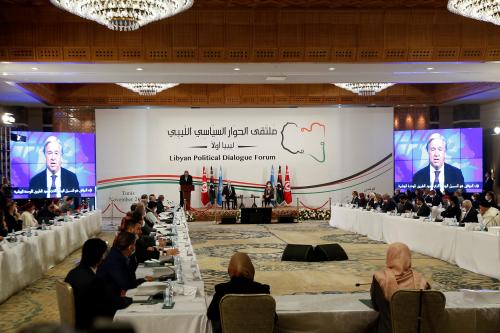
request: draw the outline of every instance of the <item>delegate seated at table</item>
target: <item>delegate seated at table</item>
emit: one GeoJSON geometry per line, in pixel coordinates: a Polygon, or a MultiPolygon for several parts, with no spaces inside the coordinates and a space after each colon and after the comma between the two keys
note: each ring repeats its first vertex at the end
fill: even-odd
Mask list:
{"type": "Polygon", "coordinates": [[[103,279],[112,286],[113,295],[118,296],[124,295],[127,290],[136,288],[145,281],[153,281],[153,277],[146,277],[146,279],[136,279],[135,270],[131,269],[129,262],[129,257],[131,257],[135,250],[136,235],[128,232],[120,232],[115,239],[112,247],[107,257],[97,271],[97,275],[103,279]]]}
{"type": "Polygon", "coordinates": [[[269,285],[262,284],[254,281],[255,270],[250,258],[246,253],[236,252],[231,258],[228,267],[228,273],[230,278],[229,282],[219,284],[215,286],[215,293],[207,311],[207,316],[212,321],[213,333],[221,333],[219,306],[221,299],[228,294],[270,294],[270,289],[269,285]]]}
{"type": "Polygon", "coordinates": [[[422,275],[411,268],[411,252],[407,245],[400,243],[392,243],[387,250],[386,259],[386,267],[378,271],[374,274],[370,291],[372,302],[376,311],[379,311],[380,314],[377,325],[376,333],[391,333],[392,329],[390,313],[390,301],[394,293],[399,290],[406,289],[430,289],[430,286],[422,275]]]}
{"type": "Polygon", "coordinates": [[[422,217],[427,217],[431,214],[431,210],[429,206],[425,203],[423,198],[421,197],[417,197],[416,200],[414,211],[415,213],[416,211],[417,216],[422,217]]]}
{"type": "Polygon", "coordinates": [[[132,299],[127,297],[122,297],[113,293],[110,285],[95,273],[97,269],[102,262],[107,249],[106,243],[102,239],[94,238],[86,241],[83,246],[81,260],[78,266],[70,271],[65,278],[65,282],[69,283],[73,289],[75,309],[75,325],[78,330],[86,330],[90,328],[96,318],[101,317],[105,317],[112,318],[117,310],[125,308],[132,303],[132,299]]]}

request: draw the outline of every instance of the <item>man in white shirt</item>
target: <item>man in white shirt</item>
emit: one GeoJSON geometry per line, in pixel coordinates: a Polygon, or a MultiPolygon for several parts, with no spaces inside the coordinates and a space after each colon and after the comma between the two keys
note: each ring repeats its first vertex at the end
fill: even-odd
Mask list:
{"type": "Polygon", "coordinates": [[[491,205],[488,201],[484,200],[480,202],[480,204],[479,209],[481,217],[479,222],[481,223],[487,228],[489,227],[500,226],[500,211],[496,208],[491,206],[491,205]]]}
{"type": "Polygon", "coordinates": [[[59,198],[63,196],[80,197],[79,188],[79,183],[76,175],[72,172],[62,167],[62,145],[59,139],[54,136],[49,136],[45,142],[43,150],[46,161],[46,169],[31,178],[30,183],[30,190],[32,191],[29,198],[59,198]]]}
{"type": "Polygon", "coordinates": [[[413,184],[418,188],[425,187],[429,187],[433,189],[440,190],[443,194],[445,189],[452,191],[464,187],[464,178],[461,170],[449,164],[445,163],[445,159],[447,143],[445,138],[440,133],[434,133],[428,139],[426,147],[429,157],[429,164],[415,173],[413,177],[413,184]]]}

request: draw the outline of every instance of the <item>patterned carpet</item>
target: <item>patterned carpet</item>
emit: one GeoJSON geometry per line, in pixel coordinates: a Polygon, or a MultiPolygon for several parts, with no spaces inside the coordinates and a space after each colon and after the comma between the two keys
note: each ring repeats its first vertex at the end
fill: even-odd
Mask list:
{"type": "MultiPolygon", "coordinates": [[[[230,257],[236,251],[245,251],[251,256],[256,269],[256,280],[270,285],[272,294],[276,295],[313,293],[342,293],[367,291],[369,286],[354,287],[355,283],[370,283],[373,272],[384,265],[387,244],[374,241],[362,236],[329,227],[326,222],[304,222],[296,224],[248,225],[215,225],[211,222],[196,222],[190,224],[190,234],[201,269],[207,293],[213,293],[213,285],[227,280],[227,265],[230,257]],[[281,255],[287,243],[319,244],[326,243],[340,243],[349,255],[349,261],[316,263],[280,262],[281,255]]],[[[7,333],[16,332],[21,328],[32,323],[49,322],[59,322],[59,316],[54,286],[54,280],[63,278],[80,258],[80,251],[76,251],[62,262],[49,271],[40,279],[24,290],[14,295],[0,306],[0,332],[7,333]]],[[[500,289],[500,281],[473,273],[436,259],[414,253],[413,266],[429,280],[433,288],[445,291],[467,288],[476,288],[500,289]]],[[[100,236],[108,241],[112,239],[114,233],[107,231],[100,236]]]]}

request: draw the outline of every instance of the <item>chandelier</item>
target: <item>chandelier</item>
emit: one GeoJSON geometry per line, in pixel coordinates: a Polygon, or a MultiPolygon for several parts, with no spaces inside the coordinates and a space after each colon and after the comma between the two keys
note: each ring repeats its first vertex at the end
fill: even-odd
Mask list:
{"type": "Polygon", "coordinates": [[[143,96],[152,96],[157,94],[167,89],[174,87],[178,85],[178,83],[117,83],[117,85],[121,86],[130,90],[143,96]]]}
{"type": "Polygon", "coordinates": [[[371,96],[375,95],[381,91],[395,84],[396,83],[375,83],[372,82],[368,83],[333,83],[334,85],[339,87],[345,89],[362,96],[371,96]]]}
{"type": "Polygon", "coordinates": [[[496,0],[449,0],[447,6],[448,10],[456,14],[470,18],[483,21],[490,22],[497,25],[500,25],[500,1],[496,0]]]}
{"type": "Polygon", "coordinates": [[[84,18],[95,21],[100,24],[104,25],[112,30],[123,31],[130,31],[135,30],[154,21],[173,16],[191,7],[195,0],[49,0],[55,5],[69,12],[84,18]]]}

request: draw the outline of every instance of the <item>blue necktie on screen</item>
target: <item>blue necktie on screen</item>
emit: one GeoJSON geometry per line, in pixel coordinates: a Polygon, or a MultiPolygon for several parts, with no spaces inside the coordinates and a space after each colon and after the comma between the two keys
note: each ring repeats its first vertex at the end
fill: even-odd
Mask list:
{"type": "Polygon", "coordinates": [[[55,180],[57,176],[55,175],[51,175],[52,181],[52,183],[50,189],[50,196],[51,198],[55,198],[57,195],[56,191],[56,187],[55,180]]]}
{"type": "Polygon", "coordinates": [[[434,182],[433,184],[433,188],[440,188],[439,176],[440,172],[439,170],[435,171],[434,170],[435,176],[434,182]]]}

